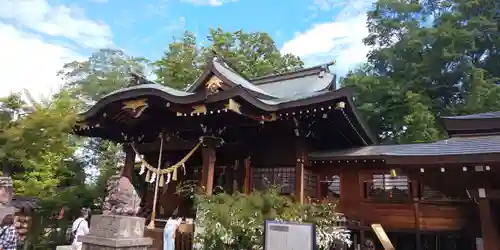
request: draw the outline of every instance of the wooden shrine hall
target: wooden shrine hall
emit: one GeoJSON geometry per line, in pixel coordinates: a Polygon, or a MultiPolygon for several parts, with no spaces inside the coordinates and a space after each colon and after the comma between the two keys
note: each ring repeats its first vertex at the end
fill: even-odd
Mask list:
{"type": "MultiPolygon", "coordinates": [[[[196,183],[209,194],[216,192],[248,192],[279,184],[282,194],[291,196],[298,202],[320,202],[326,200],[338,202],[338,209],[356,224],[349,226],[353,233],[355,247],[366,239],[374,237],[369,229],[371,223],[380,223],[385,228],[396,249],[476,249],[476,241],[483,243],[485,250],[497,249],[498,241],[495,181],[500,153],[500,138],[494,135],[500,131],[500,116],[443,117],[450,138],[436,143],[400,145],[379,145],[364,123],[353,103],[351,91],[345,88],[336,89],[336,76],[324,65],[252,79],[245,78],[220,57],[213,57],[200,77],[185,90],[177,90],[152,82],[137,74],[130,75],[130,86],[108,94],[80,116],[79,122],[74,126],[74,133],[82,136],[103,138],[123,145],[126,156],[123,174],[128,177],[141,192],[145,209],[154,210],[153,223],[158,219],[167,218],[175,211],[182,217],[195,217],[193,202],[178,192],[186,183],[196,183]],[[136,156],[144,163],[140,167],[135,164],[136,156]]],[[[155,239],[155,247],[161,246],[161,236],[155,239]]]]}
{"type": "Polygon", "coordinates": [[[314,168],[322,169],[321,173],[327,185],[323,189],[327,196],[331,193],[340,200],[340,209],[349,218],[362,221],[364,225],[379,223],[383,225],[397,249],[474,249],[495,250],[500,249],[499,227],[500,223],[500,112],[488,113],[442,118],[443,124],[450,138],[438,142],[396,145],[373,145],[337,151],[314,152],[309,154],[309,159],[314,168]]]}

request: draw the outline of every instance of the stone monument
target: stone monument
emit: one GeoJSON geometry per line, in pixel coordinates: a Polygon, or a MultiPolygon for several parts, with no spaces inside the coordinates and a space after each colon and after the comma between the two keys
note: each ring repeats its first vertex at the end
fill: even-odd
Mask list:
{"type": "Polygon", "coordinates": [[[10,205],[13,195],[13,186],[11,177],[5,176],[1,176],[0,179],[0,222],[6,215],[10,214],[14,214],[15,212],[15,208],[10,205]]]}
{"type": "Polygon", "coordinates": [[[77,239],[83,243],[82,250],[147,250],[152,244],[152,239],[144,237],[145,218],[135,216],[140,208],[141,199],[127,177],[113,176],[108,182],[108,194],[103,203],[103,215],[93,215],[90,224],[90,230],[88,235],[80,236],[77,239]]]}

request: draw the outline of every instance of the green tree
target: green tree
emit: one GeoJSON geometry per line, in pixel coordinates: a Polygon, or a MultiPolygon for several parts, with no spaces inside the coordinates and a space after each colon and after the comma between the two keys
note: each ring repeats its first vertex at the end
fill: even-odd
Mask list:
{"type": "Polygon", "coordinates": [[[169,48],[161,59],[152,64],[156,67],[155,71],[158,81],[165,85],[180,89],[184,88],[191,84],[201,73],[208,60],[210,60],[216,53],[225,59],[237,71],[246,77],[251,78],[270,74],[288,72],[303,67],[303,62],[297,57],[290,54],[282,55],[279,51],[273,39],[265,32],[254,32],[248,33],[241,30],[234,32],[227,32],[220,29],[211,29],[206,39],[209,43],[202,47],[198,46],[196,36],[190,32],[185,32],[183,38],[175,41],[169,45],[169,48]]]}
{"type": "Polygon", "coordinates": [[[22,94],[13,94],[0,100],[0,164],[4,172],[12,176],[16,195],[38,198],[37,210],[33,217],[26,244],[31,247],[38,249],[47,249],[54,248],[53,244],[66,244],[64,235],[55,230],[48,235],[46,229],[51,227],[64,229],[77,213],[81,207],[88,207],[92,205],[95,198],[99,193],[94,187],[86,184],[85,164],[78,158],[76,152],[80,145],[81,139],[70,134],[76,118],[76,113],[81,104],[68,92],[63,90],[52,98],[39,102],[34,100],[28,92],[22,94]],[[66,218],[59,220],[53,219],[64,206],[66,218]]]}
{"type": "Polygon", "coordinates": [[[354,71],[343,81],[344,85],[353,87],[356,91],[357,103],[367,116],[370,124],[381,138],[399,142],[433,141],[443,137],[443,130],[432,116],[441,115],[454,115],[499,110],[498,104],[493,103],[500,97],[498,84],[500,79],[500,52],[497,48],[500,44],[500,31],[494,16],[496,8],[493,1],[484,0],[472,1],[459,0],[445,1],[432,0],[419,2],[413,1],[379,0],[368,14],[368,26],[370,34],[363,42],[373,48],[368,55],[368,65],[364,68],[354,71]]]}
{"type": "Polygon", "coordinates": [[[13,95],[0,100],[0,108],[2,129],[0,134],[0,138],[2,142],[0,162],[12,171],[16,193],[22,195],[39,197],[40,198],[54,196],[60,189],[62,184],[67,184],[79,177],[83,185],[84,177],[81,173],[82,169],[68,168],[68,163],[73,162],[73,156],[77,146],[77,140],[69,135],[75,119],[75,110],[77,106],[68,93],[62,93],[59,97],[49,101],[35,102],[30,98],[33,102],[29,105],[21,99],[21,95],[13,95]]]}
{"type": "Polygon", "coordinates": [[[98,100],[107,94],[124,87],[128,85],[128,77],[131,72],[144,73],[147,64],[147,60],[143,58],[129,56],[122,51],[109,49],[102,49],[92,54],[86,61],[76,61],[65,64],[59,74],[66,82],[65,88],[70,90],[75,96],[91,102],[98,100]]]}
{"type": "MultiPolygon", "coordinates": [[[[65,65],[59,74],[66,82],[65,87],[72,95],[83,101],[83,105],[79,111],[80,112],[88,108],[94,103],[104,96],[112,92],[125,87],[129,84],[129,76],[131,72],[144,74],[148,64],[147,60],[143,58],[130,56],[119,50],[106,49],[102,49],[92,54],[87,60],[81,61],[75,61],[65,65]]],[[[121,148],[112,142],[96,138],[84,140],[80,153],[80,156],[86,166],[96,168],[100,171],[101,175],[95,181],[101,183],[105,183],[105,179],[115,172],[118,162],[122,159],[121,148]]]]}

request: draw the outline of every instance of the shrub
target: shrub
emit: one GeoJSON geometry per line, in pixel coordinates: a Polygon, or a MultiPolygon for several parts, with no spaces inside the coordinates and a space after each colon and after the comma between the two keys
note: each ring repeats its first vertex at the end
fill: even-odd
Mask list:
{"type": "Polygon", "coordinates": [[[328,249],[335,242],[351,243],[349,235],[343,226],[338,225],[343,219],[342,215],[335,212],[335,204],[302,204],[294,203],[289,197],[280,195],[276,189],[272,189],[262,192],[256,191],[248,195],[238,193],[231,195],[224,193],[209,196],[202,193],[194,195],[197,206],[196,226],[204,229],[196,235],[195,243],[200,245],[200,250],[213,250],[217,249],[234,250],[253,250],[262,249],[264,220],[269,220],[316,223],[316,241],[319,249],[328,249]]]}

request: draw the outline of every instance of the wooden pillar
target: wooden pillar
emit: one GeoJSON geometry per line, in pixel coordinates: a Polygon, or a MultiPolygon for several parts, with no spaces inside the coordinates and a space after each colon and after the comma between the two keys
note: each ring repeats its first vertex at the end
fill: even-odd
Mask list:
{"type": "Polygon", "coordinates": [[[412,193],[410,194],[413,200],[414,216],[416,232],[416,250],[420,250],[422,249],[421,238],[421,229],[420,216],[419,203],[420,205],[419,188],[420,186],[418,181],[416,180],[412,180],[410,184],[412,193]]]}
{"type": "Polygon", "coordinates": [[[316,196],[317,200],[322,200],[323,198],[322,190],[321,186],[322,182],[321,182],[324,178],[321,173],[317,173],[316,178],[316,196]]]}
{"type": "Polygon", "coordinates": [[[249,157],[244,160],[245,174],[244,190],[245,194],[249,194],[252,190],[252,185],[251,180],[252,182],[252,177],[251,172],[252,174],[251,166],[251,162],[250,157],[249,157]]]}
{"type": "Polygon", "coordinates": [[[489,200],[485,198],[479,198],[478,201],[480,219],[481,229],[483,241],[484,250],[496,250],[500,249],[498,243],[500,242],[498,232],[495,223],[495,219],[492,213],[491,209],[491,205],[489,200]]]}
{"type": "Polygon", "coordinates": [[[235,193],[239,191],[240,189],[238,185],[239,185],[238,181],[240,176],[239,171],[240,171],[239,168],[240,168],[239,163],[240,162],[239,160],[235,160],[234,165],[232,169],[233,174],[232,183],[232,193],[235,193]]]}
{"type": "Polygon", "coordinates": [[[125,155],[126,153],[125,159],[125,163],[124,168],[122,174],[125,178],[126,177],[132,182],[133,175],[134,171],[135,159],[136,155],[134,151],[128,146],[125,146],[124,149],[125,155]]]}
{"type": "Polygon", "coordinates": [[[300,203],[300,204],[304,204],[304,171],[305,156],[303,144],[301,138],[297,138],[296,151],[296,157],[295,178],[295,195],[296,201],[300,203]]]}
{"type": "Polygon", "coordinates": [[[208,147],[203,147],[202,152],[202,157],[203,161],[202,166],[202,186],[204,187],[207,194],[210,195],[213,193],[214,172],[215,168],[216,154],[215,149],[216,148],[211,145],[206,146],[208,147]]]}

